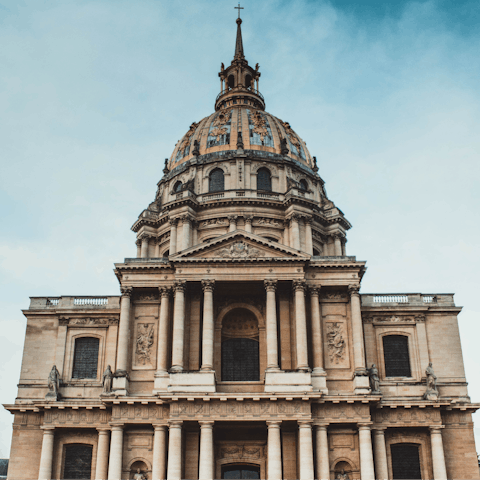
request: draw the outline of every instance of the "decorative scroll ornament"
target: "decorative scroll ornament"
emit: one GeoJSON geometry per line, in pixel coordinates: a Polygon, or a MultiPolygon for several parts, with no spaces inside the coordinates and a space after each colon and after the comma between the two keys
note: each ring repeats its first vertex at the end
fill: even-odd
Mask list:
{"type": "Polygon", "coordinates": [[[220,458],[232,457],[239,458],[244,458],[259,459],[262,455],[263,447],[248,447],[244,445],[234,445],[236,446],[225,447],[221,448],[220,453],[220,458]]]}
{"type": "Polygon", "coordinates": [[[255,133],[259,135],[262,142],[263,142],[265,137],[269,137],[268,129],[267,128],[265,119],[259,110],[253,112],[252,117],[252,121],[254,126],[253,131],[255,133]]]}
{"type": "Polygon", "coordinates": [[[247,244],[243,242],[239,242],[231,244],[230,247],[221,249],[218,253],[219,256],[223,258],[254,258],[259,257],[265,255],[261,251],[256,248],[254,248],[247,244]]]}
{"type": "Polygon", "coordinates": [[[282,122],[282,124],[292,144],[298,149],[300,146],[300,142],[296,134],[293,130],[288,122],[282,122]]]}
{"type": "Polygon", "coordinates": [[[229,132],[225,126],[230,119],[232,109],[226,109],[221,111],[216,117],[212,124],[214,128],[209,132],[209,136],[216,137],[216,142],[220,141],[220,137],[229,132]]]}
{"type": "Polygon", "coordinates": [[[342,325],[336,322],[328,323],[327,340],[328,348],[330,359],[332,363],[338,364],[340,359],[344,359],[343,358],[345,347],[345,341],[342,335],[342,325]]]}
{"type": "Polygon", "coordinates": [[[256,218],[255,221],[255,225],[265,225],[280,226],[280,224],[276,219],[270,218],[266,218],[260,217],[262,218],[256,218]]]}
{"type": "Polygon", "coordinates": [[[150,363],[151,348],[153,344],[153,332],[154,328],[153,324],[141,323],[138,326],[138,330],[136,342],[136,347],[137,363],[144,365],[146,365],[146,363],[150,363]]]}
{"type": "Polygon", "coordinates": [[[227,225],[228,223],[226,219],[222,218],[212,218],[214,219],[210,219],[204,220],[201,224],[201,226],[204,227],[212,225],[227,225]]]}
{"type": "Polygon", "coordinates": [[[180,145],[179,150],[183,151],[190,143],[192,136],[194,135],[199,123],[197,123],[193,122],[191,125],[189,130],[185,135],[180,145]]]}

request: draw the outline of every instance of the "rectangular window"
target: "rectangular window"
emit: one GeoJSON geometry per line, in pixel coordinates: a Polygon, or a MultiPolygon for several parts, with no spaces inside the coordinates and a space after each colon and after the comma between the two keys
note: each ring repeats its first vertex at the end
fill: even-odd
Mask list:
{"type": "Polygon", "coordinates": [[[411,377],[411,373],[408,343],[408,337],[401,335],[389,335],[383,337],[383,348],[384,352],[385,374],[386,377],[411,377]]]}
{"type": "Polygon", "coordinates": [[[92,461],[92,451],[93,447],[90,445],[83,445],[78,444],[74,445],[66,445],[65,448],[64,479],[91,479],[92,461]]]}
{"type": "Polygon", "coordinates": [[[393,477],[394,480],[399,479],[422,480],[419,455],[419,449],[418,445],[400,444],[392,444],[391,449],[393,477]]]}
{"type": "Polygon", "coordinates": [[[73,367],[72,378],[81,379],[96,379],[97,377],[98,362],[99,342],[99,338],[89,337],[83,337],[75,339],[75,346],[73,367]]]}

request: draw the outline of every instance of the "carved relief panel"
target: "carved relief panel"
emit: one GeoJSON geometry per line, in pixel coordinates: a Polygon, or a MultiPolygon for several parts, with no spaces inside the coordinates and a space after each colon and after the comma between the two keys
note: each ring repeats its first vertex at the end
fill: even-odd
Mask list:
{"type": "Polygon", "coordinates": [[[350,368],[348,329],[346,316],[336,315],[327,315],[324,319],[324,340],[325,364],[327,369],[346,369],[350,368]]]}
{"type": "Polygon", "coordinates": [[[140,317],[135,319],[134,326],[134,335],[132,345],[132,369],[137,370],[151,370],[156,368],[156,353],[157,319],[154,317],[140,317]]]}

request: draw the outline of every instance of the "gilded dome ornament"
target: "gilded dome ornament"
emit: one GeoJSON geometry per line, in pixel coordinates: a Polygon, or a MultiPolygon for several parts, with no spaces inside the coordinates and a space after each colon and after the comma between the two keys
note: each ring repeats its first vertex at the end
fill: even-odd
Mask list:
{"type": "Polygon", "coordinates": [[[288,122],[282,122],[282,124],[292,144],[298,149],[300,146],[300,142],[296,134],[293,130],[288,122]]]}
{"type": "Polygon", "coordinates": [[[260,136],[262,142],[263,142],[265,137],[269,137],[270,136],[266,125],[266,121],[264,117],[261,113],[261,112],[257,110],[257,111],[254,112],[252,116],[252,120],[254,127],[253,131],[260,136]]]}

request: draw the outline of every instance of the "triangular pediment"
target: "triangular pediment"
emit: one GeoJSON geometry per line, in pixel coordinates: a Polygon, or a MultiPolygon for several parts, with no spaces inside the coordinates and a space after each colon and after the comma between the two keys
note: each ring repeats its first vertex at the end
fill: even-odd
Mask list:
{"type": "Polygon", "coordinates": [[[306,260],[310,258],[308,254],[266,239],[263,237],[250,233],[238,230],[226,234],[209,241],[182,251],[170,257],[170,261],[204,258],[203,259],[241,260],[268,259],[276,258],[306,260]]]}

